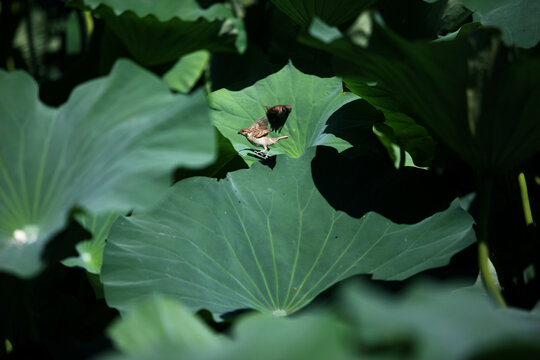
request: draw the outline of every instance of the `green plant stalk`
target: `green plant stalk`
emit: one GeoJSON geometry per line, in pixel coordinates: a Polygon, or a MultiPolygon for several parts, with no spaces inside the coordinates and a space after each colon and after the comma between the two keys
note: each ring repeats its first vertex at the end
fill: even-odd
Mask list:
{"type": "Polygon", "coordinates": [[[403,168],[405,165],[406,157],[406,153],[404,149],[400,146],[400,156],[399,165],[399,169],[403,168]]]}
{"type": "Polygon", "coordinates": [[[525,177],[523,172],[521,172],[518,177],[523,208],[526,226],[527,226],[531,225],[534,221],[533,220],[532,213],[529,200],[527,186],[525,177]]]}
{"type": "Polygon", "coordinates": [[[506,303],[495,280],[492,276],[489,269],[489,249],[488,245],[489,229],[491,198],[493,186],[493,180],[484,175],[480,175],[478,183],[479,185],[478,193],[479,197],[479,214],[477,227],[478,245],[478,256],[480,275],[487,290],[493,297],[499,307],[506,307],[506,303]]]}
{"type": "Polygon", "coordinates": [[[31,8],[32,8],[30,0],[26,0],[25,5],[25,12],[26,20],[25,24],[27,39],[29,50],[29,66],[31,74],[35,77],[39,76],[38,71],[38,60],[36,55],[34,37],[34,31],[33,27],[32,18],[31,8]]]}

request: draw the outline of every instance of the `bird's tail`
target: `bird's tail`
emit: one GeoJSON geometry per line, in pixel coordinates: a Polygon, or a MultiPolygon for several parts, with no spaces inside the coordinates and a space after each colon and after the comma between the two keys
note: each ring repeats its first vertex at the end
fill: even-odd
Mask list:
{"type": "Polygon", "coordinates": [[[276,137],[270,138],[270,144],[274,144],[278,142],[279,140],[284,139],[290,137],[288,136],[278,136],[280,137],[276,137]]]}

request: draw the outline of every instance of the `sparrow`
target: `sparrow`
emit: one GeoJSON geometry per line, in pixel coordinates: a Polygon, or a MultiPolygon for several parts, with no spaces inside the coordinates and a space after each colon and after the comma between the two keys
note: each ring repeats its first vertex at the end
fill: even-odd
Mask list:
{"type": "Polygon", "coordinates": [[[255,153],[268,158],[269,149],[268,146],[272,145],[282,139],[288,138],[289,136],[270,137],[266,136],[271,132],[268,130],[269,120],[270,117],[279,122],[275,122],[273,126],[270,121],[271,128],[281,129],[285,123],[286,119],[292,108],[288,105],[280,105],[272,107],[264,107],[268,110],[267,115],[260,118],[248,128],[241,129],[238,133],[246,137],[247,140],[252,144],[259,147],[263,147],[264,151],[259,151],[255,150],[255,153]],[[268,116],[269,112],[272,115],[268,116]],[[265,150],[267,153],[263,154],[265,150]]]}
{"type": "Polygon", "coordinates": [[[264,106],[265,109],[267,109],[266,116],[270,124],[272,131],[278,132],[280,133],[292,109],[291,105],[277,105],[272,107],[264,106]]]}

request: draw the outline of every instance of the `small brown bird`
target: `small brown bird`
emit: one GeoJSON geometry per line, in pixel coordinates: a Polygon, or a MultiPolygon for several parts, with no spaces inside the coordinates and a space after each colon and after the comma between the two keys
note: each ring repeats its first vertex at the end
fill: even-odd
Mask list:
{"type": "Polygon", "coordinates": [[[268,110],[267,115],[260,118],[248,128],[244,128],[237,132],[239,134],[244,135],[249,142],[254,145],[259,147],[263,147],[264,151],[256,151],[254,152],[268,159],[269,150],[268,146],[272,145],[282,139],[288,138],[290,136],[281,136],[272,138],[267,136],[270,132],[270,130],[268,130],[269,118],[273,116],[279,118],[279,122],[274,123],[274,125],[270,124],[273,129],[280,129],[282,128],[291,109],[290,105],[279,105],[271,108],[264,106],[268,110]],[[272,112],[272,115],[268,116],[269,112],[272,112]],[[283,114],[285,114],[283,121],[283,114]],[[265,150],[267,153],[263,154],[265,150]]]}

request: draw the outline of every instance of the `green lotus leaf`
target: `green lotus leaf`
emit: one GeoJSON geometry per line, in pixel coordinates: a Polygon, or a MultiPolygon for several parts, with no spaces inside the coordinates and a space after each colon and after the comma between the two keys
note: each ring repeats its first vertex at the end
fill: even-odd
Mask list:
{"type": "Polygon", "coordinates": [[[31,276],[41,269],[40,253],[51,237],[64,226],[71,208],[80,207],[95,215],[118,211],[125,212],[136,206],[145,207],[157,202],[169,185],[171,172],[176,166],[201,167],[212,161],[215,155],[214,132],[208,118],[208,106],[203,92],[197,92],[190,96],[172,94],[161,80],[129,61],[119,61],[107,77],[85,83],[74,90],[67,103],[57,109],[45,106],[38,100],[37,85],[30,76],[22,72],[7,73],[0,70],[0,235],[0,270],[23,276],[31,276]]]}
{"type": "Polygon", "coordinates": [[[92,9],[95,14],[103,19],[122,41],[126,47],[136,60],[147,66],[161,64],[176,60],[181,56],[201,49],[214,50],[230,50],[235,47],[238,51],[243,52],[247,45],[247,39],[242,21],[235,17],[229,8],[222,4],[217,3],[205,9],[201,8],[195,0],[161,0],[157,2],[150,2],[142,0],[79,0],[74,3],[81,7],[92,9]]]}
{"type": "Polygon", "coordinates": [[[176,353],[192,351],[208,350],[221,345],[226,339],[215,334],[203,321],[199,319],[189,310],[177,301],[173,299],[158,295],[153,295],[148,298],[136,303],[126,312],[122,318],[115,321],[107,330],[108,335],[115,342],[115,347],[124,353],[131,354],[154,353],[165,347],[174,347],[176,353]]]}
{"type": "Polygon", "coordinates": [[[291,314],[303,307],[324,290],[339,281],[356,274],[372,274],[375,279],[402,280],[425,269],[446,265],[452,255],[474,242],[471,217],[455,202],[446,210],[413,225],[400,225],[372,212],[358,219],[333,209],[317,190],[310,175],[314,149],[297,159],[279,155],[274,170],[257,163],[251,168],[229,173],[223,182],[201,177],[185,179],[174,185],[166,201],[150,211],[144,212],[135,211],[132,216],[120,218],[112,227],[105,250],[102,277],[107,303],[123,311],[129,302],[156,291],[175,297],[192,309],[207,308],[216,316],[238,309],[250,308],[280,316],[291,314]]]}
{"type": "Polygon", "coordinates": [[[507,45],[513,45],[525,48],[531,48],[537,45],[540,41],[540,29],[538,26],[538,19],[540,15],[540,3],[535,0],[464,0],[463,3],[470,9],[475,11],[475,18],[484,25],[496,27],[502,31],[504,40],[507,45]]]}
{"type": "Polygon", "coordinates": [[[273,317],[267,314],[251,313],[235,319],[230,333],[233,341],[216,335],[180,303],[169,298],[154,295],[129,307],[123,318],[116,321],[107,332],[121,353],[98,359],[218,359],[394,359],[412,358],[420,360],[442,358],[450,360],[467,359],[502,359],[509,358],[536,359],[540,353],[540,314],[538,306],[532,311],[496,308],[484,292],[477,288],[459,288],[460,284],[450,283],[443,285],[416,283],[399,296],[382,293],[367,283],[354,280],[341,288],[340,301],[336,307],[340,316],[320,309],[289,318],[273,317]],[[374,348],[378,355],[373,355],[374,348]]]}
{"type": "MultiPolygon", "coordinates": [[[[326,132],[326,123],[332,114],[344,105],[359,98],[355,94],[342,91],[342,81],[337,78],[322,78],[302,73],[290,63],[276,73],[271,75],[251,86],[240,91],[230,91],[226,89],[217,90],[209,95],[212,122],[225,137],[229,139],[234,147],[244,158],[249,165],[257,159],[250,152],[244,150],[255,148],[238,131],[249,126],[266,113],[263,106],[286,105],[292,106],[292,110],[281,133],[290,137],[280,141],[271,147],[270,153],[274,155],[279,154],[286,154],[293,157],[300,157],[308,148],[319,145],[325,145],[334,147],[339,151],[343,151],[351,146],[348,142],[326,132]]],[[[268,136],[279,136],[275,132],[268,136]]]]}
{"type": "Polygon", "coordinates": [[[350,333],[351,328],[335,315],[328,312],[318,312],[292,318],[279,318],[268,314],[254,313],[244,315],[235,321],[231,330],[232,342],[229,338],[218,336],[204,323],[177,301],[161,295],[155,295],[136,303],[129,307],[123,318],[118,320],[109,328],[108,333],[121,354],[111,354],[98,359],[189,359],[200,360],[221,359],[239,360],[256,359],[267,360],[290,359],[322,360],[331,359],[353,359],[350,333]]]}
{"type": "Polygon", "coordinates": [[[312,19],[316,17],[323,19],[327,23],[333,25],[339,25],[356,17],[361,11],[366,9],[378,0],[343,0],[339,1],[331,0],[304,0],[300,1],[280,0],[272,0],[273,4],[298,24],[306,26],[310,24],[312,19]]]}
{"type": "Polygon", "coordinates": [[[427,283],[416,284],[408,289],[402,296],[391,296],[378,292],[367,284],[351,284],[344,288],[342,309],[345,317],[354,323],[358,343],[365,344],[368,349],[393,344],[411,349],[410,358],[422,360],[439,358],[443,354],[444,359],[452,360],[471,359],[502,359],[517,356],[523,359],[534,359],[540,355],[540,308],[530,311],[513,308],[497,308],[482,289],[474,287],[456,289],[457,284],[440,285],[427,283]]]}
{"type": "Polygon", "coordinates": [[[82,226],[92,234],[92,239],[83,241],[76,245],[77,257],[70,257],[62,261],[63,264],[70,267],[78,266],[83,268],[90,273],[95,274],[99,274],[101,269],[103,252],[110,228],[119,215],[115,213],[105,213],[107,214],[99,215],[76,214],[75,218],[82,226]]]}
{"type": "Polygon", "coordinates": [[[439,140],[445,143],[476,171],[480,173],[497,173],[517,168],[540,150],[540,127],[537,120],[540,116],[540,109],[537,105],[540,94],[540,62],[538,56],[523,52],[516,52],[502,45],[499,32],[493,29],[471,28],[453,40],[430,43],[411,42],[401,38],[378,23],[377,19],[366,17],[362,27],[352,27],[346,35],[336,36],[336,30],[319,21],[314,21],[310,30],[312,37],[302,39],[339,57],[337,70],[351,90],[376,106],[382,100],[387,109],[402,112],[425,127],[439,140]],[[326,32],[334,34],[331,40],[319,35],[326,32]],[[376,90],[367,92],[368,86],[376,90]]]}

